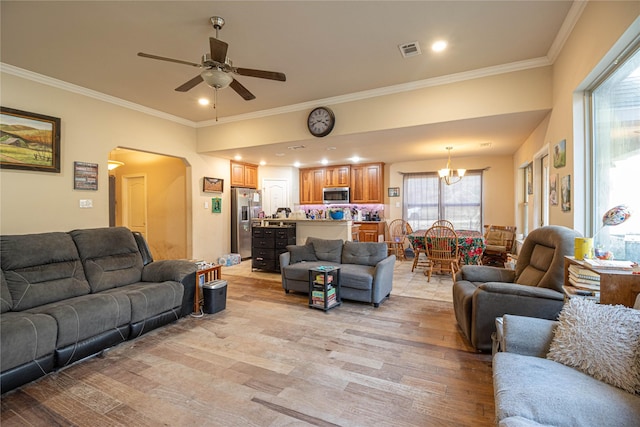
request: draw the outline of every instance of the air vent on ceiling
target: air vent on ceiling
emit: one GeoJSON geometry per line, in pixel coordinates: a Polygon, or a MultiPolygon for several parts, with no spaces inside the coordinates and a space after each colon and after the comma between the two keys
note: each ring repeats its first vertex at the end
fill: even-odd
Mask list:
{"type": "Polygon", "coordinates": [[[295,145],[293,146],[286,147],[289,149],[292,150],[304,149],[306,147],[303,145],[295,145]]]}
{"type": "Polygon", "coordinates": [[[419,55],[421,54],[421,50],[419,45],[417,41],[413,42],[412,42],[399,45],[399,48],[403,57],[407,58],[408,57],[419,55]]]}

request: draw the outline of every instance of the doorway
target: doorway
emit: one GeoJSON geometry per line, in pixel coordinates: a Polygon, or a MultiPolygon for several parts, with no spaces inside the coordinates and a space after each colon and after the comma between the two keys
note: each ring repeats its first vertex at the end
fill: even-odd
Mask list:
{"type": "Polygon", "coordinates": [[[190,168],[185,159],[171,156],[122,148],[117,148],[110,153],[109,159],[120,161],[122,165],[108,173],[114,177],[109,179],[113,194],[109,201],[109,208],[114,221],[110,220],[110,225],[127,227],[133,231],[140,231],[145,237],[153,258],[157,260],[170,259],[187,259],[191,257],[191,239],[189,233],[191,226],[190,192],[188,175],[190,168]]]}

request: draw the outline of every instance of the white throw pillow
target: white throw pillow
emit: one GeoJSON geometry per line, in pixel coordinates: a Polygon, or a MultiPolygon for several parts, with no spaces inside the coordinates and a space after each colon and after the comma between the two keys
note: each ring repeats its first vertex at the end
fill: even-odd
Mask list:
{"type": "Polygon", "coordinates": [[[547,358],[579,370],[597,379],[632,393],[640,393],[640,311],[618,305],[614,306],[610,305],[598,304],[590,300],[575,297],[571,299],[563,308],[559,317],[559,324],[554,335],[547,358]]]}

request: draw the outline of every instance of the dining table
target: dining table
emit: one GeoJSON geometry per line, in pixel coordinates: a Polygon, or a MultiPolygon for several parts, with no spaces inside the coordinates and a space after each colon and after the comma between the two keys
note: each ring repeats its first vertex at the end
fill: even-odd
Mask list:
{"type": "MultiPolygon", "coordinates": [[[[458,250],[461,264],[474,264],[479,265],[485,248],[485,243],[483,234],[481,232],[473,230],[455,230],[458,237],[458,250]]],[[[421,250],[425,251],[425,234],[427,230],[417,230],[412,233],[407,235],[407,237],[414,251],[421,250]]]]}

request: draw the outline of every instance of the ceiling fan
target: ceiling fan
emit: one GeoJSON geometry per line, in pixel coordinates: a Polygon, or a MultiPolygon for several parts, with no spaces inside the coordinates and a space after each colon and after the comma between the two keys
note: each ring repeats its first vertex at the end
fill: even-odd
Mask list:
{"type": "Polygon", "coordinates": [[[176,88],[175,90],[181,92],[186,92],[193,88],[204,81],[208,85],[216,90],[225,88],[229,86],[243,98],[247,100],[255,99],[255,96],[245,87],[233,78],[232,74],[281,81],[286,81],[285,73],[277,72],[235,67],[232,65],[232,61],[227,57],[228,44],[218,39],[218,31],[224,26],[225,22],[223,18],[218,16],[210,17],[212,25],[216,31],[216,37],[209,37],[210,53],[203,54],[201,64],[182,60],[170,58],[139,52],[137,56],[153,59],[177,63],[204,69],[200,74],[176,88]]]}

